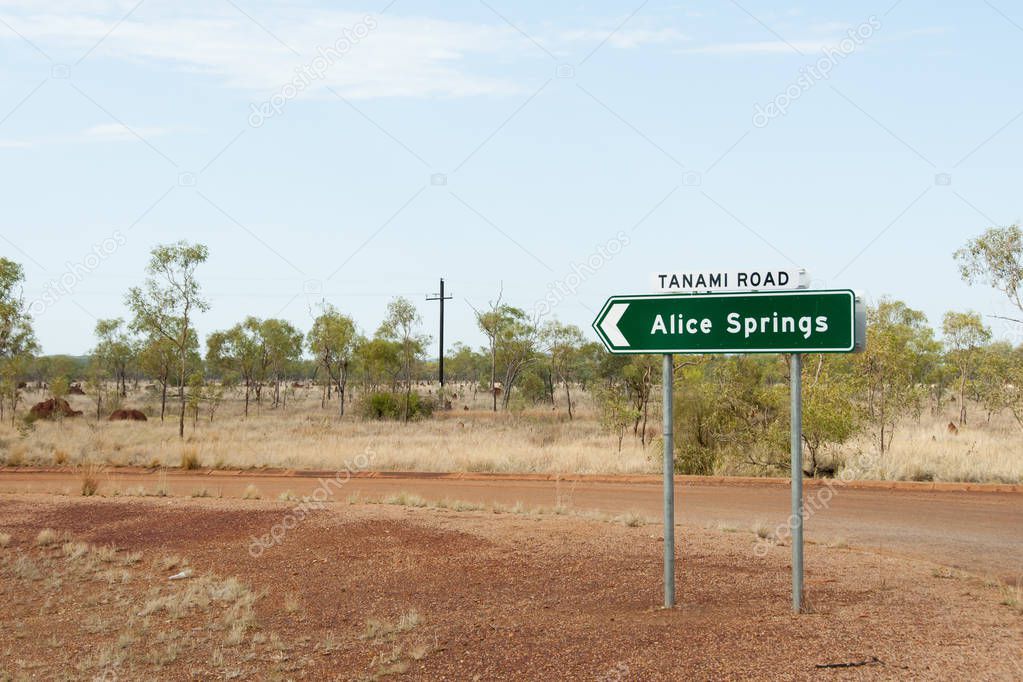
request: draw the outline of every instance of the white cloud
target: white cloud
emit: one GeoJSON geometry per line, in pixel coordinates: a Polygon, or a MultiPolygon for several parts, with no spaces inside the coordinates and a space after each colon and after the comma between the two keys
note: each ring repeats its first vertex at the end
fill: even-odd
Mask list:
{"type": "Polygon", "coordinates": [[[799,41],[762,41],[714,44],[681,49],[677,52],[686,53],[733,55],[794,53],[793,47],[805,53],[816,52],[834,44],[833,41],[811,40],[803,40],[799,41]]]}
{"type": "Polygon", "coordinates": [[[139,136],[146,139],[163,136],[174,132],[173,128],[161,127],[129,127],[116,123],[92,126],[76,137],[84,141],[112,142],[137,140],[139,136]]]}
{"type": "Polygon", "coordinates": [[[638,28],[634,29],[623,28],[612,33],[610,29],[606,30],[592,29],[579,29],[562,33],[560,39],[571,42],[584,41],[597,44],[606,39],[608,45],[622,49],[629,49],[651,44],[660,44],[682,42],[689,40],[689,37],[676,29],[668,27],[659,29],[638,28]]]}
{"type": "Polygon", "coordinates": [[[0,149],[26,149],[55,144],[113,143],[138,141],[139,137],[148,140],[179,132],[180,128],[151,126],[134,126],[130,128],[118,123],[95,125],[78,132],[68,134],[41,136],[19,139],[0,139],[0,149]]]}
{"type": "Polygon", "coordinates": [[[31,8],[31,2],[0,3],[20,11],[0,11],[0,16],[28,39],[73,61],[102,40],[88,60],[110,59],[160,65],[220,77],[228,86],[260,92],[272,91],[295,78],[295,69],[308,65],[320,48],[327,48],[358,26],[373,26],[326,73],[321,82],[352,98],[404,96],[454,96],[519,92],[519,86],[502,78],[474,72],[468,65],[470,57],[496,57],[512,53],[529,57],[535,49],[520,34],[505,26],[390,15],[376,17],[350,12],[278,6],[258,11],[248,10],[252,20],[225,2],[184,8],[175,4],[170,12],[158,5],[143,4],[104,38],[128,10],[120,3],[62,0],[62,10],[31,8]]]}

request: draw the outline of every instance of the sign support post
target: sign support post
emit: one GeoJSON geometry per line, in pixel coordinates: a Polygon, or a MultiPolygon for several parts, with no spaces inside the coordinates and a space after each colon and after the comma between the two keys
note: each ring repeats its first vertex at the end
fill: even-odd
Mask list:
{"type": "Polygon", "coordinates": [[[672,608],[675,603],[675,572],[674,485],[673,410],[673,355],[663,354],[663,374],[662,378],[663,390],[662,410],[663,414],[663,459],[664,555],[664,608],[672,608]]]}
{"type": "Polygon", "coordinates": [[[792,609],[794,613],[801,613],[802,607],[804,569],[803,564],[803,519],[802,425],[801,354],[793,353],[790,360],[790,380],[791,402],[790,426],[791,432],[791,514],[790,518],[792,551],[792,609]]]}
{"type": "MultiPolygon", "coordinates": [[[[790,401],[791,510],[789,523],[792,546],[792,611],[800,614],[804,608],[804,524],[802,444],[802,353],[850,353],[863,351],[866,344],[866,312],[861,298],[850,289],[816,290],[797,288],[792,290],[622,295],[609,297],[593,323],[593,328],[609,353],[663,355],[663,414],[664,608],[672,608],[676,602],[675,560],[673,392],[674,354],[725,354],[776,353],[790,358],[790,401]]],[[[662,289],[690,286],[691,281],[698,288],[727,288],[731,281],[729,273],[691,274],[657,274],[662,289]]],[[[805,275],[785,277],[766,272],[762,278],[772,286],[783,286],[805,275]]],[[[742,272],[735,274],[736,284],[743,285],[752,275],[742,272]]]]}

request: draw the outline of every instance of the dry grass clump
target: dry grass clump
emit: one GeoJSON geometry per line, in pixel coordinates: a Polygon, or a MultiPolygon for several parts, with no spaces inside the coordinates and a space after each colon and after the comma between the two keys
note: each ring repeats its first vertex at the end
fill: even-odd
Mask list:
{"type": "Polygon", "coordinates": [[[262,495],[259,489],[253,484],[249,484],[245,489],[242,496],[244,498],[242,499],[253,500],[261,499],[262,495]]]}
{"type": "Polygon", "coordinates": [[[81,496],[92,496],[98,493],[100,483],[100,479],[103,469],[102,465],[96,462],[91,461],[82,466],[81,483],[81,496]]]}
{"type": "Polygon", "coordinates": [[[640,527],[646,524],[646,518],[637,512],[627,512],[613,518],[614,521],[628,527],[640,527]]]}
{"type": "Polygon", "coordinates": [[[414,608],[400,614],[397,620],[393,622],[375,618],[368,619],[363,633],[359,638],[377,641],[388,641],[396,635],[412,630],[421,623],[421,616],[414,608]]]}
{"type": "Polygon", "coordinates": [[[1023,615],[1023,579],[1017,585],[1003,585],[1003,596],[1001,604],[1012,608],[1023,615]]]}
{"type": "Polygon", "coordinates": [[[200,468],[200,462],[198,449],[194,447],[186,447],[182,449],[181,456],[181,468],[187,470],[196,470],[200,468]]]}
{"type": "Polygon", "coordinates": [[[7,604],[12,627],[29,632],[50,632],[55,622],[60,624],[45,641],[37,642],[46,660],[34,660],[29,677],[49,679],[160,679],[167,676],[166,666],[213,653],[214,669],[205,676],[228,679],[257,679],[259,663],[292,650],[280,637],[248,638],[257,625],[256,605],[261,596],[236,578],[205,575],[187,580],[168,581],[158,570],[163,567],[177,567],[185,563],[181,557],[169,557],[161,562],[141,562],[141,552],[126,552],[115,547],[87,544],[50,528],[43,528],[34,543],[17,545],[2,557],[3,579],[18,597],[7,604]],[[68,644],[88,640],[89,648],[64,656],[68,644]],[[251,646],[228,648],[250,640],[251,646]]]}
{"type": "Polygon", "coordinates": [[[428,504],[424,498],[416,494],[402,491],[396,494],[389,495],[383,498],[383,504],[413,507],[426,507],[428,504]]]}
{"type": "Polygon", "coordinates": [[[767,522],[763,520],[757,520],[751,528],[752,532],[761,540],[772,541],[776,540],[775,528],[773,527],[767,522]]]}
{"type": "MultiPolygon", "coordinates": [[[[460,500],[450,500],[446,498],[434,504],[437,508],[448,509],[458,512],[479,511],[485,509],[487,505],[460,500]]],[[[414,506],[427,506],[424,504],[414,506]]]]}
{"type": "Polygon", "coordinates": [[[48,547],[56,544],[59,538],[57,532],[51,528],[45,528],[40,530],[35,539],[35,545],[39,547],[48,547]]]}

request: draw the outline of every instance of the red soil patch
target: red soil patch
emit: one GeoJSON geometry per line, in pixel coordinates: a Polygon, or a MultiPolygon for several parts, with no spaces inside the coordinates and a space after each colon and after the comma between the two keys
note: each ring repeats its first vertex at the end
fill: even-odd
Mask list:
{"type": "Polygon", "coordinates": [[[0,608],[13,626],[0,629],[0,673],[47,678],[83,677],[103,673],[96,654],[116,646],[122,630],[135,622],[136,639],[124,645],[124,660],[110,668],[120,679],[271,678],[310,679],[383,677],[395,669],[394,679],[505,680],[852,679],[1017,679],[1023,671],[1018,656],[1023,638],[1023,615],[1005,603],[998,586],[927,563],[815,545],[807,546],[807,596],[814,612],[798,616],[789,614],[788,548],[771,545],[763,558],[754,554],[755,534],[680,527],[678,609],[660,610],[660,540],[657,526],[628,527],[567,517],[335,504],[298,519],[293,502],[170,499],[160,500],[73,498],[25,495],[0,500],[0,525],[13,536],[9,548],[0,551],[0,608]],[[151,590],[185,590],[193,580],[170,584],[165,577],[179,568],[158,569],[160,558],[180,554],[201,575],[235,576],[258,593],[255,628],[235,647],[207,640],[223,636],[203,623],[159,615],[138,616],[151,590]],[[44,526],[71,532],[76,540],[117,547],[119,556],[142,551],[141,561],[127,582],[108,583],[101,572],[80,595],[77,581],[48,581],[50,573],[70,564],[58,548],[38,549],[33,540],[44,526]],[[281,541],[255,556],[249,551],[252,541],[279,527],[281,541]],[[178,648],[173,660],[160,661],[151,656],[168,638],[178,648]],[[402,628],[393,627],[413,609],[419,617],[402,628]],[[22,556],[34,560],[39,577],[33,577],[22,556]],[[222,649],[222,657],[211,656],[211,644],[222,649]]]}

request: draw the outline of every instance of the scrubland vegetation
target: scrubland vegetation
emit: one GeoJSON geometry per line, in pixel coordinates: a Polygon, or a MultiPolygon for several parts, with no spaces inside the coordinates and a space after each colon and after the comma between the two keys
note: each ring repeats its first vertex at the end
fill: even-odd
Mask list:
{"type": "MultiPolygon", "coordinates": [[[[575,326],[536,320],[499,297],[475,315],[485,344],[479,350],[457,343],[446,357],[447,386],[439,387],[418,311],[410,301],[398,297],[389,304],[385,321],[371,336],[363,334],[353,319],[326,303],[307,332],[284,320],[249,317],[228,329],[211,333],[200,346],[194,316],[207,308],[196,271],[206,258],[206,247],[181,243],[154,249],[145,285],[126,294],[130,319],[99,320],[91,353],[84,357],[39,356],[21,291],[21,266],[2,259],[3,336],[0,351],[0,460],[6,465],[122,465],[195,468],[222,467],[338,468],[362,454],[372,469],[571,473],[656,473],[660,454],[660,356],[612,356],[575,326]],[[51,399],[46,414],[28,407],[51,399]],[[127,421],[107,421],[114,412],[127,421]]],[[[867,349],[856,355],[806,355],[803,374],[805,474],[820,477],[1019,482],[1023,479],[1023,348],[995,339],[980,313],[949,311],[937,332],[922,313],[897,300],[881,299],[869,307],[867,349]]],[[[788,360],[786,356],[676,356],[676,470],[691,474],[782,475],[788,474],[788,360]]],[[[1023,255],[1019,228],[994,228],[956,253],[964,278],[991,283],[1018,304],[1023,271],[1004,254],[1023,255]]]]}

